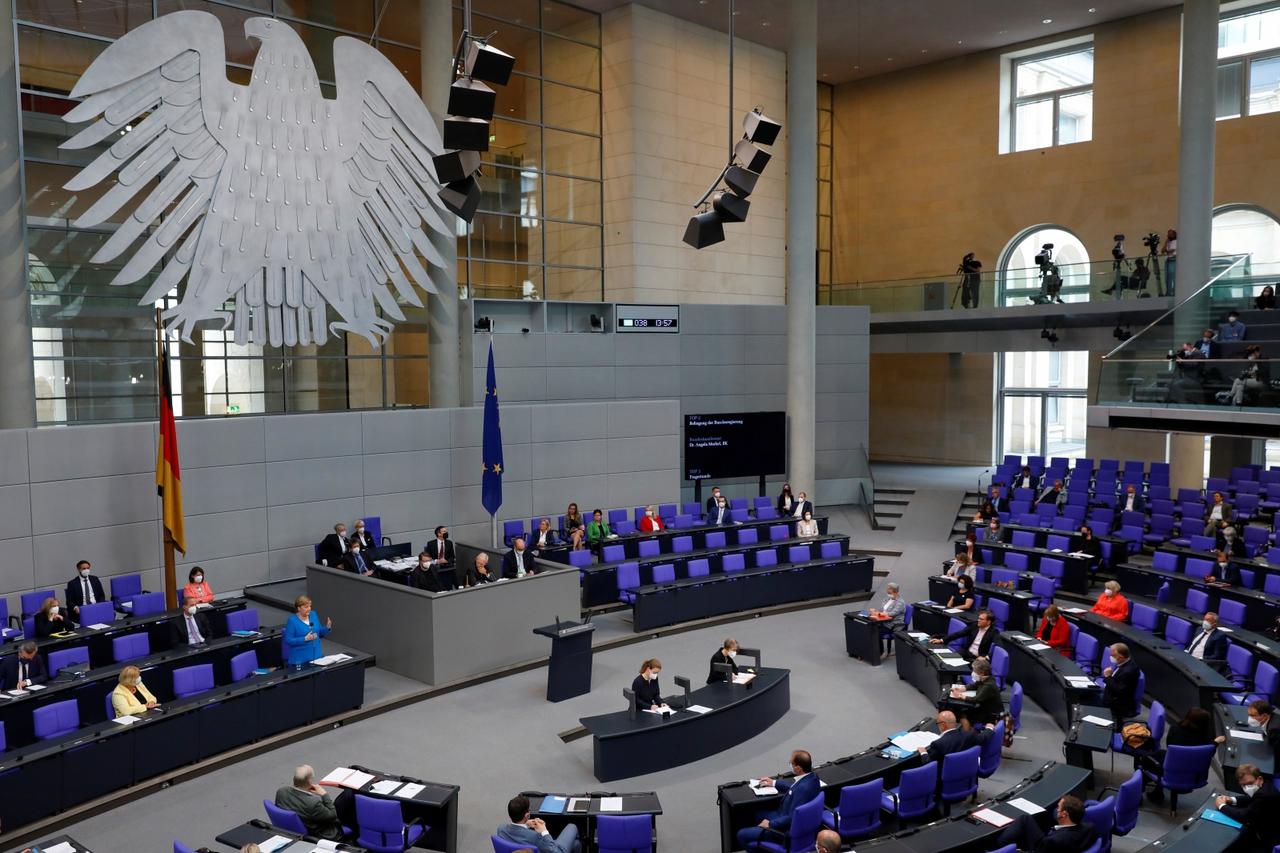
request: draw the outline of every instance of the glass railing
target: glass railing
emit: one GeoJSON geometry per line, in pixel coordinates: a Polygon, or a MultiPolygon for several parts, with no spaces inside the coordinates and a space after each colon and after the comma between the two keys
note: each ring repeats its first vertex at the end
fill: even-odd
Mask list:
{"type": "MultiPolygon", "coordinates": [[[[818,304],[870,306],[872,313],[958,310],[977,308],[1015,307],[1039,304],[1120,301],[1175,295],[1170,289],[1163,258],[1153,265],[1148,257],[1115,262],[1110,260],[1081,263],[988,271],[967,279],[960,273],[883,281],[826,284],[818,288],[818,304]]],[[[1242,265],[1233,265],[1233,257],[1213,258],[1214,273],[1232,268],[1232,279],[1246,279],[1263,273],[1247,261],[1242,265]]],[[[1278,270],[1271,270],[1272,278],[1277,277],[1278,270]]]]}
{"type": "MultiPolygon", "coordinates": [[[[1243,254],[1221,263],[1215,258],[1213,278],[1175,307],[1127,339],[1102,359],[1096,401],[1099,405],[1223,409],[1234,407],[1280,409],[1280,311],[1259,306],[1257,299],[1269,285],[1273,290],[1280,279],[1280,265],[1253,263],[1243,254]],[[1234,326],[1227,323],[1229,313],[1237,312],[1240,320],[1234,326]]],[[[1118,338],[1129,331],[1118,326],[1118,338]]]]}

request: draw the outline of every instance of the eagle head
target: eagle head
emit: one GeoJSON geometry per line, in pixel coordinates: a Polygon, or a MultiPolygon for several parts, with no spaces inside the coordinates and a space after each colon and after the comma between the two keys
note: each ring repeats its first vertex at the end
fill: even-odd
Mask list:
{"type": "Polygon", "coordinates": [[[271,18],[263,17],[248,18],[244,25],[244,30],[247,38],[264,43],[283,30],[291,29],[282,22],[271,18]]]}

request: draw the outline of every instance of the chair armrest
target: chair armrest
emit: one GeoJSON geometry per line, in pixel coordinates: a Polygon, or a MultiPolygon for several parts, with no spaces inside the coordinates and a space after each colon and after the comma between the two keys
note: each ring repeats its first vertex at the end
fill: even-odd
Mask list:
{"type": "Polygon", "coordinates": [[[409,846],[409,832],[410,828],[416,825],[423,825],[424,831],[427,827],[423,822],[425,815],[420,815],[407,822],[406,822],[402,830],[402,835],[404,842],[404,846],[407,850],[409,846]]]}

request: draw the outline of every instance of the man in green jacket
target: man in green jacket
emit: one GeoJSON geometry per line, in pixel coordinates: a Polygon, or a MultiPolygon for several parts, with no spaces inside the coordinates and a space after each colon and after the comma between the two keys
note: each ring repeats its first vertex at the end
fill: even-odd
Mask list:
{"type": "Polygon", "coordinates": [[[307,833],[326,840],[339,840],[342,836],[342,831],[333,799],[327,791],[315,781],[313,768],[307,764],[295,768],[292,785],[279,788],[276,793],[274,802],[277,807],[295,812],[305,826],[307,833]]]}

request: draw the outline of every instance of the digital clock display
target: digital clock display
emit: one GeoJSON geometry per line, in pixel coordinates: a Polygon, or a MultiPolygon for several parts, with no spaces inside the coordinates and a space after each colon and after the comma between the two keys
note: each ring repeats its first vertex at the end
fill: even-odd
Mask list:
{"type": "Polygon", "coordinates": [[[620,333],[679,333],[679,305],[655,305],[619,304],[615,306],[616,316],[616,331],[620,333]]]}

